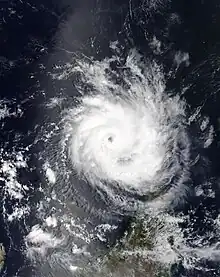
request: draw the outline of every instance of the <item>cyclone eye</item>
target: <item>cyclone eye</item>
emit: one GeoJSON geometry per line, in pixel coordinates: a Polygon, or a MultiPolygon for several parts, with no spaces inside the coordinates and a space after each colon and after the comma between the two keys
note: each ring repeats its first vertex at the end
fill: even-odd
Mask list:
{"type": "Polygon", "coordinates": [[[111,136],[110,137],[109,135],[108,140],[111,144],[113,141],[113,137],[111,136]]]}

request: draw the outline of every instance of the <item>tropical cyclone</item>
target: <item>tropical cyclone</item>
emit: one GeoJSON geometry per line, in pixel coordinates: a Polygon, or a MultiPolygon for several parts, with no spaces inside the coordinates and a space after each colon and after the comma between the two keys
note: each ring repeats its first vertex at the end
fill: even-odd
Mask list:
{"type": "Polygon", "coordinates": [[[72,139],[71,146],[72,157],[74,165],[80,173],[82,171],[89,180],[93,180],[97,179],[118,182],[128,187],[133,186],[138,188],[143,182],[152,180],[157,172],[161,167],[165,156],[164,137],[160,131],[160,127],[157,121],[155,112],[148,104],[146,100],[140,103],[131,100],[129,101],[107,99],[102,96],[96,96],[94,97],[86,97],[82,99],[82,104],[75,112],[73,117],[75,134],[72,139]]]}
{"type": "Polygon", "coordinates": [[[153,192],[170,180],[174,174],[181,174],[187,165],[189,157],[189,145],[184,127],[185,109],[184,102],[177,97],[168,97],[164,92],[165,86],[160,68],[154,64],[147,68],[136,53],[132,52],[125,61],[123,74],[111,69],[111,64],[115,57],[90,64],[80,60],[77,66],[71,69],[72,72],[80,72],[83,76],[83,81],[88,83],[92,87],[93,93],[87,94],[82,91],[76,107],[70,109],[66,112],[64,134],[69,136],[68,147],[73,166],[79,175],[83,177],[94,186],[98,185],[104,187],[108,182],[126,190],[133,190],[142,194],[153,192]],[[122,81],[115,82],[119,75],[122,81]]]}

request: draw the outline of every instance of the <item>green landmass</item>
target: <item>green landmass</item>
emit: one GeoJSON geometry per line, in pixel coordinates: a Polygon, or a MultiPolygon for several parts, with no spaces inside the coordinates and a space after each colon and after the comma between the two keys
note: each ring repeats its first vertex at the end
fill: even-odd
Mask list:
{"type": "Polygon", "coordinates": [[[105,268],[105,275],[107,272],[107,276],[118,277],[170,277],[170,266],[166,266],[162,263],[152,260],[146,252],[153,250],[154,246],[154,240],[156,232],[161,226],[162,222],[154,218],[147,218],[145,217],[137,219],[133,222],[128,230],[124,236],[108,254],[105,258],[103,264],[98,268],[105,268]]]}
{"type": "Polygon", "coordinates": [[[2,243],[0,243],[0,271],[3,269],[5,261],[5,257],[6,253],[5,254],[5,249],[2,243]]]}

